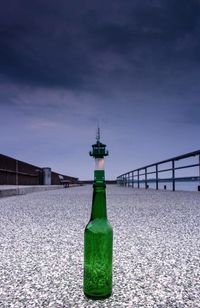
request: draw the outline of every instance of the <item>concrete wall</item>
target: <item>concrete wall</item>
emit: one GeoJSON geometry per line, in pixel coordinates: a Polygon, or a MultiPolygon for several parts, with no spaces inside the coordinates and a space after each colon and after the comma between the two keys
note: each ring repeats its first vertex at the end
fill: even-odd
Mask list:
{"type": "MultiPolygon", "coordinates": [[[[2,154],[0,154],[0,185],[43,185],[43,170],[42,168],[16,159],[2,154]]],[[[55,172],[51,172],[51,185],[59,185],[61,184],[59,176],[59,174],[55,172]]],[[[78,178],[63,175],[63,179],[65,180],[69,180],[70,182],[75,183],[78,181],[78,178]]]]}

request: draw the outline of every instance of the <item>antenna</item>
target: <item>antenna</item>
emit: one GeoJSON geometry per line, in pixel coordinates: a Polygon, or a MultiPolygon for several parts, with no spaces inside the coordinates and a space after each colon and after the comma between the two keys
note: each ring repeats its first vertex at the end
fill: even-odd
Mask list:
{"type": "Polygon", "coordinates": [[[96,137],[97,142],[101,141],[100,140],[100,129],[98,125],[96,137]]]}

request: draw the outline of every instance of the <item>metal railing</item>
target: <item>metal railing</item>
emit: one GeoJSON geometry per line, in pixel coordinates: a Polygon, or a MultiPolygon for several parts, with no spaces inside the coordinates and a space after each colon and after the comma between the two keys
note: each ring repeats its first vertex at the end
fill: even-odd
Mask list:
{"type": "MultiPolygon", "coordinates": [[[[157,191],[159,188],[159,183],[169,182],[172,183],[172,190],[175,191],[176,186],[176,182],[182,182],[200,181],[200,150],[196,150],[198,151],[191,152],[178,156],[174,157],[161,161],[148,165],[142,167],[125,173],[117,177],[117,183],[122,186],[128,186],[140,188],[140,184],[143,183],[145,184],[145,188],[149,188],[149,183],[155,183],[157,191]],[[198,166],[198,176],[190,176],[176,177],[176,170],[179,170],[193,168],[198,166]],[[176,162],[182,160],[193,157],[198,157],[198,162],[191,164],[176,166],[176,162]],[[159,178],[160,173],[164,173],[165,172],[170,172],[172,176],[165,178],[159,178]],[[160,169],[160,166],[167,163],[171,163],[171,167],[162,169],[160,169]],[[155,168],[154,170],[149,171],[150,168],[155,168]],[[151,174],[151,178],[147,177],[151,174]],[[153,174],[155,176],[152,178],[153,174]]],[[[166,186],[163,187],[166,188],[166,186]]]]}

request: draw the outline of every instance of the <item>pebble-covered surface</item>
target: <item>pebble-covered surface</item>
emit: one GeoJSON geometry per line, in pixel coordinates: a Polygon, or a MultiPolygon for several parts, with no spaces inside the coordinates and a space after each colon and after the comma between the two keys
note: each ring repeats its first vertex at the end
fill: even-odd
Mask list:
{"type": "Polygon", "coordinates": [[[180,192],[160,191],[126,188],[107,185],[107,205],[109,218],[114,230],[113,296],[103,301],[93,301],[85,298],[82,289],[83,263],[83,238],[84,228],[89,219],[91,207],[92,191],[92,186],[79,187],[31,194],[0,199],[0,307],[51,307],[55,308],[64,307],[112,307],[116,308],[129,307],[175,307],[186,307],[195,308],[200,307],[200,193],[192,192],[180,192]]]}

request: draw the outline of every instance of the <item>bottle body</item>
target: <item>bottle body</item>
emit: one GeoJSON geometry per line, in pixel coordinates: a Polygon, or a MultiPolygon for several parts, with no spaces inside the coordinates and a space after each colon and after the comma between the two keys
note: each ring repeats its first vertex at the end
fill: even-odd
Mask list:
{"type": "Polygon", "coordinates": [[[85,234],[84,238],[85,242],[84,259],[84,292],[86,296],[95,299],[102,299],[110,296],[112,292],[112,252],[113,236],[112,227],[106,219],[96,219],[88,223],[85,229],[85,234]]]}
{"type": "Polygon", "coordinates": [[[110,296],[112,292],[112,259],[113,237],[113,231],[111,226],[107,218],[106,211],[105,184],[100,187],[94,184],[93,198],[91,218],[85,229],[84,238],[84,292],[87,297],[94,299],[101,299],[106,298],[110,296]]]}

